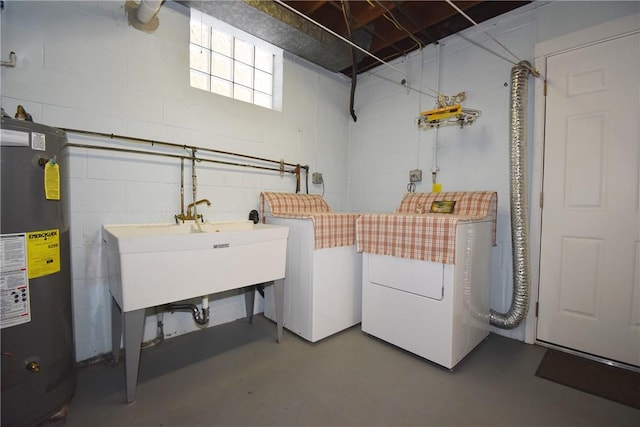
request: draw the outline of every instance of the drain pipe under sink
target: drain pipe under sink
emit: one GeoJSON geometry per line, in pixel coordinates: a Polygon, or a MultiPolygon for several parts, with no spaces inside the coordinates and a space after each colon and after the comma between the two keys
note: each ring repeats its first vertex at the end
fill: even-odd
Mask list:
{"type": "Polygon", "coordinates": [[[196,304],[180,303],[176,303],[168,304],[169,310],[172,312],[181,310],[184,311],[191,311],[194,321],[199,325],[206,325],[209,321],[209,301],[208,296],[202,296],[202,308],[201,312],[196,304]]]}

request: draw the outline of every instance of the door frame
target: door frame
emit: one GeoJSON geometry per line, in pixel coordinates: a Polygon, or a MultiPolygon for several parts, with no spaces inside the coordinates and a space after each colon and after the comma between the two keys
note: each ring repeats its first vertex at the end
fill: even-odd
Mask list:
{"type": "Polygon", "coordinates": [[[531,197],[530,210],[530,230],[531,282],[529,310],[526,318],[525,335],[525,342],[530,344],[537,343],[537,323],[536,304],[538,300],[540,285],[539,281],[542,226],[542,209],[540,201],[543,188],[546,102],[545,97],[546,63],[548,57],[609,40],[633,34],[640,33],[640,14],[634,14],[628,16],[603,23],[546,41],[535,44],[535,59],[534,66],[541,74],[541,78],[536,78],[534,84],[533,134],[531,185],[530,193],[531,197]]]}

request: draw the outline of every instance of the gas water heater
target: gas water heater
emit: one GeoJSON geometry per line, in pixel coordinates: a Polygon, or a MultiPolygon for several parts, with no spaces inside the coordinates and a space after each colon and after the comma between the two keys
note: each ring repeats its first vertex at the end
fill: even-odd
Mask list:
{"type": "Polygon", "coordinates": [[[0,142],[1,182],[0,240],[1,356],[1,426],[27,426],[64,416],[76,389],[76,373],[72,327],[69,225],[66,206],[68,194],[61,178],[66,172],[59,162],[59,151],[67,140],[64,131],[32,122],[2,117],[0,142]]]}

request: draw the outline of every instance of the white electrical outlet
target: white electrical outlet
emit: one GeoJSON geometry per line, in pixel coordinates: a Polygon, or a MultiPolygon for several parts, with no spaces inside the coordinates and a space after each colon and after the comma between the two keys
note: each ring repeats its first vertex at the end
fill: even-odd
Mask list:
{"type": "Polygon", "coordinates": [[[416,169],[410,171],[410,181],[411,183],[420,182],[422,181],[422,171],[418,169],[416,169]]]}
{"type": "Polygon", "coordinates": [[[312,183],[315,184],[322,184],[323,182],[323,178],[322,173],[319,173],[317,172],[312,174],[312,183]]]}

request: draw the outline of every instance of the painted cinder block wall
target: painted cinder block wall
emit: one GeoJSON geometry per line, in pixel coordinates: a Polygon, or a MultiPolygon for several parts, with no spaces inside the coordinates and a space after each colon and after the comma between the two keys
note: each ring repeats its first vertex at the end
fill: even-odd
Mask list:
{"type": "MultiPolygon", "coordinates": [[[[343,77],[322,72],[294,57],[284,60],[284,99],[282,112],[272,111],[189,88],[189,10],[183,6],[168,2],[160,9],[158,30],[152,33],[141,32],[128,25],[123,2],[10,2],[2,13],[2,52],[15,51],[19,58],[16,68],[2,68],[2,106],[10,113],[20,104],[40,123],[65,128],[87,130],[211,148],[307,165],[325,174],[332,187],[326,187],[325,197],[336,210],[343,210],[346,206],[348,115],[348,96],[343,77]]],[[[70,177],[69,196],[72,249],[73,311],[76,358],[80,361],[108,352],[110,347],[110,299],[102,253],[101,224],[171,222],[180,210],[180,161],[174,159],[73,148],[68,151],[67,166],[63,173],[70,177]]],[[[259,191],[295,191],[294,175],[202,163],[197,164],[197,197],[210,199],[212,206],[198,209],[207,220],[247,219],[250,210],[258,209],[259,191]]],[[[211,326],[244,317],[244,298],[231,291],[211,301],[211,326]]],[[[188,312],[163,315],[165,336],[197,330],[188,312]]],[[[144,340],[152,339],[156,333],[156,317],[151,309],[146,323],[144,340]]],[[[185,163],[185,203],[191,202],[191,164],[185,163]]],[[[99,144],[105,141],[69,133],[69,142],[99,144]]],[[[245,159],[223,159],[246,164],[245,159]]],[[[257,312],[262,310],[262,300],[258,298],[257,312]]],[[[322,192],[321,186],[311,187],[311,191],[322,192]]]]}
{"type": "MultiPolygon", "coordinates": [[[[395,209],[407,187],[409,169],[422,168],[424,181],[416,191],[429,191],[434,141],[438,143],[439,180],[446,190],[495,189],[500,194],[498,244],[493,250],[492,307],[505,311],[511,298],[511,261],[508,204],[508,87],[511,65],[455,35],[441,42],[439,59],[432,45],[393,64],[408,75],[403,77],[381,66],[372,74],[359,77],[355,106],[358,120],[355,124],[348,113],[350,83],[344,76],[328,73],[291,55],[285,55],[283,112],[275,112],[191,89],[188,83],[189,15],[185,7],[167,1],[160,10],[158,31],[146,34],[128,25],[123,2],[28,2],[8,1],[1,15],[1,53],[3,60],[11,50],[18,54],[18,66],[0,69],[1,103],[9,113],[22,103],[38,122],[54,126],[126,135],[231,151],[311,166],[311,171],[321,171],[325,179],[325,198],[336,211],[389,211],[395,209]],[[418,112],[434,107],[434,99],[398,85],[402,78],[424,93],[437,86],[438,68],[440,91],[450,94],[466,91],[465,106],[482,110],[482,118],[468,129],[446,128],[437,131],[418,131],[413,122],[418,112]]],[[[177,160],[73,148],[66,153],[72,245],[73,317],[77,361],[85,360],[110,351],[110,299],[102,257],[100,228],[103,223],[170,222],[179,210],[180,165],[177,160]]],[[[638,10],[637,2],[540,2],[490,21],[484,27],[522,58],[532,60],[535,43],[634,12],[638,10]]],[[[201,163],[197,166],[198,198],[209,198],[214,206],[200,210],[208,220],[245,219],[250,209],[257,209],[259,191],[295,191],[293,177],[201,163]]],[[[212,326],[244,316],[244,298],[231,292],[211,301],[212,326]]],[[[197,330],[189,313],[164,314],[164,333],[169,336],[197,330]]],[[[484,35],[472,29],[462,33],[467,39],[499,51],[484,35]]],[[[144,340],[155,337],[155,314],[148,312],[144,340]]],[[[191,202],[191,168],[185,164],[185,200],[191,202]]],[[[496,332],[522,340],[522,329],[496,332]]],[[[70,142],[104,142],[70,134],[70,142]]],[[[310,192],[320,193],[323,188],[310,184],[310,192]]],[[[263,309],[259,298],[256,311],[263,309]]]]}

